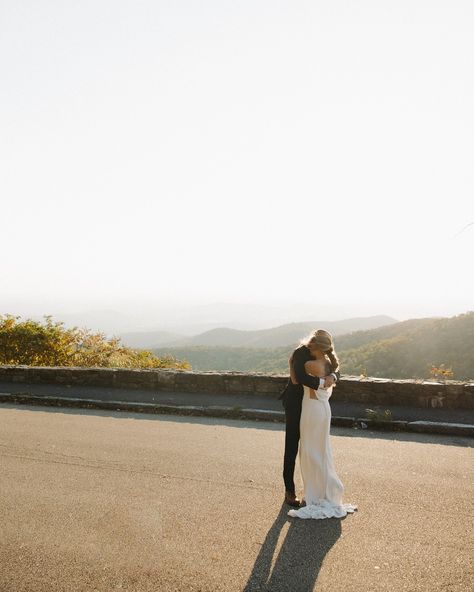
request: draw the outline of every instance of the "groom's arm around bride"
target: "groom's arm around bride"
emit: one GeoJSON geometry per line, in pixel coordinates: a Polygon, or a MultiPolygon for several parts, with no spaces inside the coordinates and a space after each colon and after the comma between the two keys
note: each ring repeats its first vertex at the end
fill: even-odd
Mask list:
{"type": "MultiPolygon", "coordinates": [[[[289,360],[290,370],[290,379],[293,384],[300,384],[308,386],[312,388],[326,388],[333,385],[340,377],[340,372],[338,371],[332,372],[326,376],[319,378],[307,374],[305,365],[308,360],[306,355],[302,355],[304,352],[300,346],[293,353],[289,360]],[[316,378],[317,387],[312,386],[308,383],[313,382],[312,378],[316,378]]],[[[310,355],[309,360],[313,359],[310,355]]]]}
{"type": "Polygon", "coordinates": [[[279,398],[285,404],[287,397],[292,396],[303,396],[303,384],[315,390],[321,387],[326,389],[340,379],[340,374],[339,370],[333,372],[323,378],[318,378],[307,374],[305,367],[306,362],[313,359],[310,352],[306,346],[299,346],[294,351],[289,359],[290,371],[290,377],[286,386],[279,398]]]}

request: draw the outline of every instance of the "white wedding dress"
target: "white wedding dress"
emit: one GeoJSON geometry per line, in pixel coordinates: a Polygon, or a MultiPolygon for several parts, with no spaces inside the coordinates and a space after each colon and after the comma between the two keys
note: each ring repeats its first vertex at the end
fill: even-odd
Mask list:
{"type": "Polygon", "coordinates": [[[358,506],[342,502],[344,487],[335,470],[330,440],[331,409],[329,403],[333,387],[327,389],[319,388],[316,392],[317,398],[310,398],[311,390],[308,386],[304,385],[300,426],[299,461],[304,490],[304,497],[306,505],[298,509],[291,509],[287,514],[292,517],[321,519],[334,517],[339,518],[356,511],[358,506]]]}

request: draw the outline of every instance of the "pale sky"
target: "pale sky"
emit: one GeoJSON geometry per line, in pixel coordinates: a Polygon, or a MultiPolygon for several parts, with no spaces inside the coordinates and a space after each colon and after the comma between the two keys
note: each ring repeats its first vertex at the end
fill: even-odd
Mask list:
{"type": "Polygon", "coordinates": [[[154,1],[97,0],[80,2],[0,0],[0,128],[1,262],[0,314],[13,311],[11,302],[55,302],[64,310],[97,305],[119,309],[121,304],[235,302],[302,303],[339,308],[341,318],[362,312],[406,317],[456,314],[474,309],[474,223],[474,203],[474,4],[471,0],[249,1],[154,1]]]}

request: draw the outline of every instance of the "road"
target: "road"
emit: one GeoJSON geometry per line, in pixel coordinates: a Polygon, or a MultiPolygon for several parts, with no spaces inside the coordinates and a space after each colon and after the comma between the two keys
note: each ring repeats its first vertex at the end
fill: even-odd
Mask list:
{"type": "MultiPolygon", "coordinates": [[[[287,591],[296,592],[442,591],[447,592],[469,591],[473,578],[473,525],[474,507],[473,440],[469,438],[331,428],[331,439],[337,471],[345,486],[345,501],[358,504],[358,511],[344,519],[304,520],[288,517],[283,500],[282,461],[285,428],[281,424],[198,417],[185,417],[5,404],[0,406],[0,592],[114,591],[155,592],[287,591]]],[[[298,491],[303,490],[297,464],[298,491]]]]}

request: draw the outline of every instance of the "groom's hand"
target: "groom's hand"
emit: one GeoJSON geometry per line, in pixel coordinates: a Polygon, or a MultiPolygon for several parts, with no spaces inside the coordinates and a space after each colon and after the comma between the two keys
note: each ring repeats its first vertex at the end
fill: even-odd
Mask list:
{"type": "Polygon", "coordinates": [[[334,385],[335,384],[335,380],[333,376],[331,375],[329,375],[325,377],[325,381],[324,386],[326,388],[328,388],[334,385]]]}

